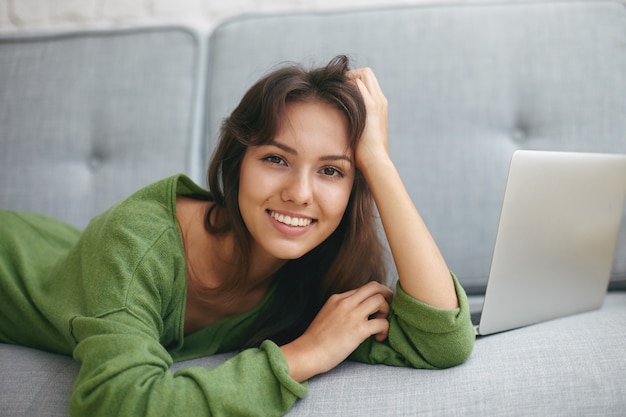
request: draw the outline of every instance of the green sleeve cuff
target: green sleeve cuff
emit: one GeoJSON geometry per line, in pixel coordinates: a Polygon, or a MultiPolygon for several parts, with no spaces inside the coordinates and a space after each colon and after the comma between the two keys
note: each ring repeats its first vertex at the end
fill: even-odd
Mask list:
{"type": "Polygon", "coordinates": [[[304,398],[308,392],[308,382],[299,383],[290,377],[288,364],[284,355],[279,347],[274,342],[267,340],[261,344],[260,349],[266,353],[272,371],[279,382],[281,383],[282,387],[298,398],[304,398]]]}
{"type": "Polygon", "coordinates": [[[437,308],[424,303],[410,296],[403,290],[399,281],[396,283],[396,293],[392,302],[392,309],[397,317],[411,326],[429,333],[447,333],[467,324],[469,317],[469,306],[465,292],[455,275],[451,273],[455,288],[459,304],[458,308],[447,310],[437,308]]]}

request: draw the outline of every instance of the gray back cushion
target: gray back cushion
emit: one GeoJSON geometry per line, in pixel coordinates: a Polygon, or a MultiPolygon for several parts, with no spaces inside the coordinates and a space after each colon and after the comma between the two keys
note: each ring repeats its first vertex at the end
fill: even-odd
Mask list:
{"type": "MultiPolygon", "coordinates": [[[[234,18],[216,29],[209,44],[210,77],[208,81],[208,133],[213,146],[222,118],[230,112],[249,85],[278,63],[288,60],[321,66],[337,53],[351,56],[356,66],[372,66],[390,103],[390,146],[392,155],[413,198],[450,264],[466,286],[484,286],[488,274],[510,157],[515,149],[535,149],[626,153],[626,8],[619,1],[539,2],[519,6],[509,1],[454,5],[430,5],[369,10],[234,18]]],[[[613,275],[626,277],[626,227],[622,229],[613,275]]]]}
{"type": "Polygon", "coordinates": [[[0,38],[0,207],[43,212],[81,227],[93,216],[137,189],[162,177],[180,172],[199,177],[204,160],[201,149],[201,135],[197,115],[203,90],[200,69],[204,49],[200,37],[187,29],[167,27],[135,30],[10,37],[0,38]]]}

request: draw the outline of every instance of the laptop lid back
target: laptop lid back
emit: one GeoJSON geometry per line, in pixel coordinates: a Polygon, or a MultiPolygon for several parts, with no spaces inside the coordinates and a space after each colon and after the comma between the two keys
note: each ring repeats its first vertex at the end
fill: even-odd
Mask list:
{"type": "Polygon", "coordinates": [[[489,334],[598,308],[602,305],[608,284],[626,196],[626,155],[533,151],[516,151],[512,157],[479,330],[479,334],[489,334]]]}

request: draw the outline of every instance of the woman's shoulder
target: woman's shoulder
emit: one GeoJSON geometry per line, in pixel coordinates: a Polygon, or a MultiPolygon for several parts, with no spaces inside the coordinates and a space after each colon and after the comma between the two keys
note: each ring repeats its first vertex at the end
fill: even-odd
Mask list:
{"type": "Polygon", "coordinates": [[[122,230],[133,230],[136,237],[152,240],[162,233],[166,228],[177,228],[176,213],[176,197],[190,195],[210,198],[210,193],[196,184],[188,177],[182,174],[178,174],[155,182],[140,189],[93,219],[84,232],[93,233],[95,229],[98,233],[110,234],[122,230]]]}
{"type": "Polygon", "coordinates": [[[134,298],[148,294],[164,299],[170,298],[174,287],[184,288],[184,279],[186,272],[184,246],[175,213],[176,190],[180,181],[185,184],[187,180],[182,176],[173,176],[146,186],[94,218],[85,229],[77,243],[62,263],[56,265],[55,272],[63,274],[73,270],[80,277],[76,283],[80,286],[83,280],[86,286],[82,291],[88,293],[91,300],[100,297],[101,301],[89,308],[89,315],[96,315],[132,304],[134,298]]]}
{"type": "Polygon", "coordinates": [[[174,208],[175,204],[175,200],[177,196],[191,196],[202,199],[210,199],[211,195],[208,191],[199,185],[187,175],[183,174],[176,174],[162,179],[145,186],[129,196],[122,202],[132,202],[144,200],[155,200],[174,208]]]}
{"type": "Polygon", "coordinates": [[[100,255],[122,257],[132,264],[136,264],[141,259],[150,254],[156,259],[163,257],[168,258],[173,255],[184,256],[184,247],[176,213],[176,205],[177,197],[190,195],[210,199],[210,193],[199,186],[184,174],[178,174],[157,181],[142,188],[94,218],[83,232],[84,250],[100,255]]]}

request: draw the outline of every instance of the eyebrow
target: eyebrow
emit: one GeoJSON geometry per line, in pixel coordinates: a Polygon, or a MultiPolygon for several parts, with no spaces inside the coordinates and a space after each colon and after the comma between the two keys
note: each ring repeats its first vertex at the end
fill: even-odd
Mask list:
{"type": "MultiPolygon", "coordinates": [[[[333,161],[344,160],[352,164],[352,159],[346,155],[342,154],[343,155],[324,155],[319,158],[320,161],[333,161]]],[[[293,148],[289,146],[271,139],[268,144],[279,148],[288,153],[294,155],[298,155],[298,152],[293,148]]]]}

